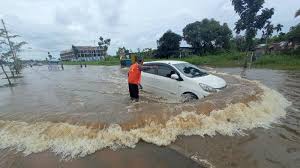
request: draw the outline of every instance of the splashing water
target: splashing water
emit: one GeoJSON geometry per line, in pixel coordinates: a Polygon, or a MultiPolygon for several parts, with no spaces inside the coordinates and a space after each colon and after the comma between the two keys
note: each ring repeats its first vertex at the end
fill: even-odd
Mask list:
{"type": "MultiPolygon", "coordinates": [[[[4,120],[0,120],[0,149],[11,148],[21,151],[26,155],[43,151],[50,150],[61,156],[62,158],[67,159],[78,157],[83,157],[96,151],[108,147],[115,150],[121,147],[125,147],[134,148],[137,143],[141,140],[161,146],[169,145],[180,135],[197,135],[202,136],[207,135],[212,136],[218,134],[233,136],[237,134],[241,135],[245,134],[245,131],[251,129],[259,127],[264,128],[270,128],[272,123],[278,122],[280,118],[285,117],[286,113],[285,110],[290,104],[283,96],[276,91],[266,87],[258,82],[252,82],[241,79],[235,79],[250,83],[262,92],[256,92],[255,99],[246,102],[240,101],[228,103],[223,107],[214,108],[207,114],[198,109],[183,110],[168,117],[162,122],[157,122],[154,120],[150,120],[139,126],[125,128],[123,124],[110,124],[106,127],[90,127],[86,125],[79,125],[62,122],[53,122],[47,121],[35,122],[31,122],[4,120]]],[[[207,102],[213,101],[208,98],[207,102]]],[[[218,106],[216,101],[214,106],[218,106]]]]}

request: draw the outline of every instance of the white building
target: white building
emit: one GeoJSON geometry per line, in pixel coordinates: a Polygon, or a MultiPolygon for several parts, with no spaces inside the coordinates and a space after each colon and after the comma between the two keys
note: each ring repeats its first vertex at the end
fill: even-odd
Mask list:
{"type": "Polygon", "coordinates": [[[86,61],[99,61],[103,59],[104,59],[105,54],[106,53],[97,46],[75,46],[78,51],[78,53],[76,57],[72,48],[68,50],[65,50],[60,52],[60,56],[62,61],[79,61],[77,60],[86,61]]]}

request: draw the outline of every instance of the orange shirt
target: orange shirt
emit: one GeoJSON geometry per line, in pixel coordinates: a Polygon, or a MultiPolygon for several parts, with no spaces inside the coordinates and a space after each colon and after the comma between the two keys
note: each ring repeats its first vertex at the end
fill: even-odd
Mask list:
{"type": "Polygon", "coordinates": [[[131,65],[128,73],[128,83],[133,84],[140,84],[141,78],[141,71],[139,67],[138,63],[133,63],[135,64],[131,65]]]}

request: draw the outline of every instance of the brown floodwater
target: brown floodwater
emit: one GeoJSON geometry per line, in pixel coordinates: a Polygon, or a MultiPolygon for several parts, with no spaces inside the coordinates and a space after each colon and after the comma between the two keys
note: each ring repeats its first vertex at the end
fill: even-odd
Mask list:
{"type": "Polygon", "coordinates": [[[82,69],[77,66],[66,66],[64,71],[49,71],[45,66],[24,69],[23,78],[13,81],[18,84],[12,88],[4,87],[6,80],[0,80],[0,167],[39,167],[42,163],[49,167],[90,167],[94,166],[111,167],[300,167],[300,129],[299,125],[300,117],[300,71],[280,71],[260,69],[247,70],[244,79],[238,77],[242,69],[236,68],[210,69],[212,73],[225,79],[228,84],[226,89],[195,102],[189,103],[174,102],[142,91],[140,103],[132,103],[128,97],[127,80],[127,71],[116,66],[109,67],[91,66],[82,69]]]}

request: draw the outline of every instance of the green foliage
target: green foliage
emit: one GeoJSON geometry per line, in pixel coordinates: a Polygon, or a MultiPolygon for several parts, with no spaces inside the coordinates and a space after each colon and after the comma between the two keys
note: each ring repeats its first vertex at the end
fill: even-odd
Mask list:
{"type": "Polygon", "coordinates": [[[155,56],[156,54],[157,56],[156,52],[157,54],[157,50],[150,48],[146,48],[144,49],[139,53],[141,57],[142,56],[144,58],[151,58],[155,56]]]}
{"type": "Polygon", "coordinates": [[[270,42],[279,42],[287,40],[286,39],[286,34],[281,32],[281,33],[278,34],[280,35],[273,36],[270,40],[270,42]]]}
{"type": "Polygon", "coordinates": [[[234,7],[234,9],[239,16],[240,18],[235,24],[235,29],[238,34],[242,31],[245,31],[245,37],[248,50],[249,50],[254,47],[254,43],[253,39],[256,35],[258,30],[261,30],[272,16],[274,14],[274,10],[272,7],[271,9],[265,8],[263,10],[263,4],[266,2],[263,0],[232,0],[232,3],[234,7]]]}
{"type": "Polygon", "coordinates": [[[186,40],[188,44],[192,45],[192,46],[197,54],[203,54],[215,51],[218,49],[229,49],[230,47],[230,38],[232,37],[232,33],[227,24],[225,23],[222,25],[217,21],[213,19],[209,20],[210,19],[203,19],[201,22],[197,21],[193,23],[187,25],[183,30],[183,36],[185,40],[186,40]]]}
{"type": "Polygon", "coordinates": [[[300,55],[298,54],[294,55],[280,54],[272,54],[268,55],[265,55],[258,59],[254,64],[256,67],[260,67],[276,69],[300,69],[300,55]]]}
{"type": "Polygon", "coordinates": [[[295,14],[295,18],[296,17],[300,16],[300,9],[298,9],[295,14]]]}
{"type": "Polygon", "coordinates": [[[232,39],[232,46],[234,46],[234,50],[235,49],[240,52],[243,52],[247,50],[247,46],[245,37],[243,36],[237,35],[236,37],[232,39]]]}
{"type": "Polygon", "coordinates": [[[158,41],[158,48],[157,53],[158,51],[158,57],[163,58],[163,57],[167,57],[167,58],[178,53],[180,45],[180,41],[182,40],[182,37],[179,35],[175,33],[170,30],[167,31],[167,32],[163,34],[163,35],[158,41]]]}
{"type": "Polygon", "coordinates": [[[243,62],[244,62],[244,58],[246,54],[239,52],[223,52],[225,53],[217,54],[211,54],[203,56],[196,56],[188,57],[181,60],[197,65],[205,65],[222,67],[241,66],[242,66],[243,62]]]}
{"type": "MultiPolygon", "coordinates": [[[[172,60],[179,60],[188,62],[197,65],[205,65],[215,67],[242,67],[244,63],[246,56],[246,52],[224,52],[219,54],[209,54],[204,56],[200,56],[196,55],[187,57],[181,59],[177,58],[172,58],[172,60]]],[[[300,70],[300,53],[296,54],[277,54],[265,55],[261,57],[253,63],[252,67],[262,68],[283,69],[289,69],[291,70],[296,69],[300,70]]],[[[101,65],[105,66],[120,65],[119,57],[108,57],[106,61],[92,61],[84,62],[88,65],[101,65]]],[[[64,62],[65,65],[79,65],[79,62],[64,62]]],[[[145,61],[154,61],[160,59],[146,58],[145,61]]]]}
{"type": "Polygon", "coordinates": [[[287,41],[295,43],[299,43],[300,41],[300,24],[297,25],[292,27],[291,27],[289,32],[285,34],[286,33],[279,33],[279,35],[275,36],[274,36],[269,40],[272,42],[276,42],[287,41]]]}
{"type": "MultiPolygon", "coordinates": [[[[227,67],[234,67],[238,66],[238,67],[243,65],[246,54],[243,52],[221,52],[223,53],[213,54],[209,54],[201,56],[196,55],[188,56],[190,57],[178,58],[172,58],[172,60],[177,60],[184,61],[197,65],[206,65],[210,66],[227,67]]],[[[145,61],[151,61],[160,60],[158,59],[151,59],[147,58],[149,59],[145,59],[145,61]]]]}
{"type": "Polygon", "coordinates": [[[122,56],[120,55],[124,56],[129,54],[130,53],[129,50],[124,47],[119,47],[116,53],[117,56],[122,56]]]}
{"type": "MultiPolygon", "coordinates": [[[[176,58],[173,60],[179,60],[188,62],[193,64],[202,66],[205,65],[215,67],[242,67],[246,58],[247,54],[244,52],[224,52],[220,54],[211,54],[203,56],[192,56],[181,59],[176,58]]],[[[268,55],[264,55],[252,64],[252,67],[261,68],[281,69],[296,70],[300,70],[300,54],[293,54],[289,55],[285,54],[272,54],[268,55]]],[[[155,59],[153,59],[149,59],[145,61],[151,61],[155,59]]]]}
{"type": "MultiPolygon", "coordinates": [[[[119,62],[119,60],[120,62],[119,57],[115,56],[108,56],[106,59],[107,62],[111,61],[112,62],[119,62]]],[[[104,61],[97,61],[100,62],[106,62],[104,61]]]]}
{"type": "Polygon", "coordinates": [[[106,60],[106,57],[108,48],[110,45],[111,39],[105,39],[101,36],[100,35],[98,44],[100,49],[104,51],[105,55],[104,54],[105,58],[106,60]]]}
{"type": "Polygon", "coordinates": [[[276,25],[275,29],[277,33],[277,34],[282,31],[283,25],[281,24],[277,24],[277,27],[276,25]]]}
{"type": "MultiPolygon", "coordinates": [[[[72,46],[72,50],[74,54],[76,59],[78,59],[78,55],[79,51],[77,47],[73,45],[72,46]]],[[[49,58],[51,59],[50,56],[49,58]]]]}
{"type": "MultiPolygon", "coordinates": [[[[263,31],[261,32],[263,32],[262,36],[262,40],[265,40],[265,42],[267,45],[271,43],[269,42],[274,42],[273,40],[275,39],[270,39],[272,36],[274,31],[278,32],[276,33],[278,34],[282,29],[283,25],[279,24],[278,23],[275,27],[273,24],[272,25],[270,21],[267,21],[263,31]]],[[[282,35],[282,33],[280,38],[282,39],[283,39],[282,35]]],[[[277,39],[275,40],[279,40],[279,38],[277,39]]],[[[279,42],[281,41],[277,41],[279,42]]]]}
{"type": "Polygon", "coordinates": [[[290,31],[286,34],[286,37],[289,41],[294,42],[300,42],[300,24],[296,25],[298,26],[291,27],[290,31]]]}
{"type": "Polygon", "coordinates": [[[21,59],[19,58],[18,57],[15,61],[14,65],[14,69],[18,72],[19,72],[23,69],[23,65],[21,59]]]}
{"type": "Polygon", "coordinates": [[[11,69],[12,70],[13,70],[13,68],[17,75],[18,74],[21,72],[22,66],[21,60],[18,58],[18,54],[17,53],[21,51],[22,47],[26,44],[28,44],[24,41],[18,42],[12,41],[16,38],[21,36],[17,35],[12,35],[7,32],[3,29],[0,29],[0,49],[1,47],[0,54],[0,59],[5,60],[3,61],[8,61],[12,60],[13,61],[13,65],[11,69]],[[10,39],[10,43],[7,39],[7,35],[10,39]]]}
{"type": "Polygon", "coordinates": [[[267,21],[265,27],[264,25],[263,36],[262,34],[263,38],[262,36],[263,39],[267,39],[271,36],[272,36],[273,33],[275,28],[274,27],[273,23],[272,25],[270,21],[267,21]]]}

